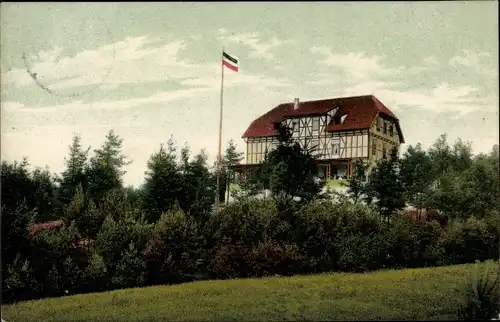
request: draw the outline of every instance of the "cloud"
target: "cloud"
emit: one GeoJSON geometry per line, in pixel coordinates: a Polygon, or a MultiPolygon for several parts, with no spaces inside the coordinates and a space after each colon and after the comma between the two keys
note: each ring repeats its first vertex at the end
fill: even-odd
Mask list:
{"type": "MultiPolygon", "coordinates": [[[[197,93],[197,91],[215,90],[220,87],[220,62],[197,63],[189,62],[180,58],[182,51],[189,45],[183,40],[174,40],[169,42],[146,36],[139,37],[129,37],[113,44],[82,51],[71,57],[62,55],[64,49],[57,47],[50,51],[41,51],[29,57],[30,70],[44,86],[57,93],[72,90],[78,93],[85,91],[85,87],[93,86],[105,90],[113,90],[124,84],[138,84],[151,82],[172,81],[177,81],[183,85],[201,87],[194,91],[180,90],[178,94],[169,93],[169,96],[187,97],[188,93],[197,93]]],[[[237,73],[227,73],[227,81],[225,86],[229,87],[241,84],[255,86],[288,86],[285,81],[263,75],[253,75],[243,72],[237,73]]],[[[9,87],[15,87],[20,88],[36,84],[25,69],[19,68],[7,72],[1,80],[9,87]]]]}
{"type": "Polygon", "coordinates": [[[482,97],[478,95],[478,89],[470,86],[465,86],[451,87],[446,83],[438,84],[427,91],[409,90],[405,91],[394,89],[390,83],[378,82],[365,82],[345,89],[343,95],[347,96],[373,94],[393,110],[403,109],[407,107],[416,107],[429,112],[437,114],[448,113],[455,113],[455,118],[472,112],[479,111],[493,111],[497,105],[494,98],[488,97],[482,97]]]}
{"type": "Polygon", "coordinates": [[[487,58],[491,57],[491,54],[486,52],[482,53],[474,53],[467,50],[463,50],[461,54],[456,55],[449,60],[449,64],[454,67],[458,68],[462,68],[462,66],[470,68],[478,73],[490,76],[494,76],[498,75],[497,71],[492,70],[484,63],[483,58],[487,58]]]}
{"type": "Polygon", "coordinates": [[[268,42],[262,41],[260,38],[260,34],[256,32],[248,33],[229,33],[226,29],[222,28],[219,31],[219,35],[217,39],[224,42],[228,44],[238,44],[243,45],[249,47],[249,52],[248,56],[251,58],[256,58],[263,59],[271,61],[275,61],[276,59],[275,55],[271,51],[285,44],[293,43],[291,40],[281,40],[275,37],[271,38],[268,42]]]}
{"type": "Polygon", "coordinates": [[[387,68],[381,64],[382,57],[378,56],[370,56],[361,52],[353,52],[338,54],[340,53],[333,53],[330,48],[323,46],[314,46],[309,50],[314,54],[318,54],[326,57],[320,62],[324,65],[337,67],[347,73],[353,80],[357,81],[369,79],[379,76],[385,76],[400,72],[401,68],[387,68]]]}
{"type": "MultiPolygon", "coordinates": [[[[316,46],[309,49],[312,53],[324,56],[320,63],[339,68],[346,76],[340,77],[327,73],[319,74],[309,85],[342,88],[341,96],[352,96],[373,94],[395,110],[411,106],[433,113],[454,113],[458,117],[475,111],[496,109],[498,98],[481,96],[479,89],[469,85],[457,85],[453,86],[447,83],[432,84],[426,89],[408,89],[402,90],[407,84],[411,84],[411,78],[415,75],[426,71],[435,70],[440,67],[439,61],[433,56],[425,57],[420,64],[413,66],[401,66],[395,67],[384,65],[381,56],[369,56],[363,53],[350,53],[342,54],[334,53],[331,48],[323,46],[316,46]]],[[[474,59],[454,59],[455,63],[463,63],[476,66],[474,59]]]]}
{"type": "Polygon", "coordinates": [[[149,96],[129,99],[125,100],[107,100],[88,103],[81,100],[76,100],[69,103],[56,105],[26,105],[22,103],[10,101],[2,102],[2,111],[8,112],[13,111],[27,112],[32,113],[34,112],[45,113],[49,111],[64,110],[77,110],[88,109],[90,106],[93,109],[123,109],[146,105],[153,105],[171,102],[196,96],[213,90],[209,87],[198,87],[171,91],[167,91],[159,92],[149,96]]]}
{"type": "Polygon", "coordinates": [[[439,62],[435,56],[429,56],[424,58],[423,62],[428,65],[439,65],[439,62]]]}

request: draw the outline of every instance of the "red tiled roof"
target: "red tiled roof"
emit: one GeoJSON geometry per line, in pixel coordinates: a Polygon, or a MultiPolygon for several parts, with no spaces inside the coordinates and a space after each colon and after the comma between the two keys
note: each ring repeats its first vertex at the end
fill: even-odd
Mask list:
{"type": "MultiPolygon", "coordinates": [[[[396,117],[385,105],[372,95],[339,98],[301,102],[297,110],[293,110],[293,103],[285,103],[279,105],[252,122],[245,132],[242,137],[252,137],[273,136],[278,134],[273,125],[287,118],[303,116],[322,115],[334,108],[339,107],[336,115],[343,115],[347,114],[347,116],[342,124],[331,124],[327,126],[326,131],[352,130],[369,128],[377,114],[381,113],[395,120],[400,134],[399,122],[396,117]]],[[[403,143],[404,141],[402,134],[400,138],[403,143]]]]}
{"type": "Polygon", "coordinates": [[[52,221],[34,224],[30,225],[29,229],[32,234],[36,233],[40,231],[62,227],[64,224],[65,223],[61,220],[54,220],[56,221],[52,221]]]}

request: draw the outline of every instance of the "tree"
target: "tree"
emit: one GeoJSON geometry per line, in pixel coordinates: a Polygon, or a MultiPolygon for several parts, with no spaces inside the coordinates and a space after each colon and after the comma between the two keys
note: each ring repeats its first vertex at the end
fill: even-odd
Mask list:
{"type": "Polygon", "coordinates": [[[32,172],[31,179],[33,187],[33,192],[31,196],[34,205],[36,209],[37,215],[36,217],[37,221],[47,221],[59,219],[59,211],[61,207],[60,203],[57,197],[57,188],[56,183],[53,177],[47,169],[43,170],[38,168],[32,172]]]}
{"type": "Polygon", "coordinates": [[[428,190],[433,181],[433,165],[429,156],[422,148],[420,142],[414,147],[410,145],[401,160],[401,179],[405,188],[406,200],[412,205],[419,209],[423,208],[425,204],[425,196],[428,195],[428,190]]]}
{"type": "Polygon", "coordinates": [[[449,218],[452,220],[455,218],[466,216],[469,208],[468,205],[471,200],[470,190],[465,175],[451,168],[445,171],[435,180],[435,184],[429,189],[427,198],[432,207],[439,210],[449,218]]]}
{"type": "Polygon", "coordinates": [[[176,162],[175,148],[170,138],[168,151],[161,144],[159,151],[151,155],[147,165],[148,169],[143,189],[142,207],[146,212],[146,219],[151,222],[157,221],[160,217],[162,213],[167,211],[173,207],[178,200],[181,192],[181,176],[179,167],[176,162]]]}
{"type": "Polygon", "coordinates": [[[442,134],[436,141],[428,151],[428,154],[430,158],[433,168],[432,174],[434,179],[436,178],[447,170],[453,167],[453,158],[451,149],[447,142],[447,134],[442,134]]]}
{"type": "Polygon", "coordinates": [[[144,284],[146,280],[146,262],[142,259],[133,242],[131,242],[127,250],[123,251],[121,258],[118,263],[114,274],[111,280],[111,283],[117,286],[122,287],[131,287],[140,286],[144,284]]]}
{"type": "Polygon", "coordinates": [[[455,171],[463,172],[467,170],[472,166],[473,162],[473,156],[471,144],[470,142],[464,142],[459,138],[454,144],[452,151],[452,166],[455,171]]]}
{"type": "Polygon", "coordinates": [[[238,152],[233,140],[231,139],[228,144],[228,146],[222,158],[221,172],[221,178],[219,186],[219,191],[222,192],[220,200],[224,200],[224,192],[229,189],[230,182],[234,182],[235,172],[229,167],[239,164],[243,159],[243,152],[238,152]]]}
{"type": "Polygon", "coordinates": [[[181,152],[182,165],[181,163],[181,177],[180,184],[181,190],[179,194],[179,203],[182,210],[192,215],[204,217],[210,210],[215,198],[215,180],[214,175],[210,173],[207,164],[207,160],[208,158],[206,152],[202,150],[190,161],[188,160],[189,150],[187,146],[181,152]]]}
{"type": "Polygon", "coordinates": [[[323,183],[319,181],[316,175],[317,171],[316,162],[312,149],[303,149],[299,144],[291,139],[289,129],[285,128],[278,128],[279,136],[279,142],[277,148],[266,154],[264,161],[256,172],[256,176],[255,181],[261,184],[262,188],[268,188],[272,193],[274,197],[283,197],[286,199],[297,197],[304,201],[310,200],[319,195],[323,183]]]}
{"type": "Polygon", "coordinates": [[[62,173],[59,181],[60,185],[58,191],[59,198],[65,207],[71,202],[78,186],[81,186],[86,192],[88,185],[86,170],[90,146],[86,149],[82,149],[81,139],[81,135],[75,134],[72,139],[72,143],[69,147],[69,154],[68,158],[65,158],[66,168],[62,173]]]}
{"type": "Polygon", "coordinates": [[[35,169],[32,173],[29,169],[29,164],[26,158],[20,163],[17,162],[9,163],[3,160],[1,168],[1,198],[2,206],[6,206],[10,209],[15,209],[20,206],[23,205],[30,210],[34,210],[35,219],[39,222],[57,218],[58,203],[55,191],[56,187],[53,178],[47,170],[35,169]]]}
{"type": "Polygon", "coordinates": [[[498,170],[498,155],[495,157],[494,151],[488,155],[481,154],[475,157],[471,166],[465,173],[465,181],[469,189],[470,195],[470,203],[466,204],[469,213],[481,217],[486,216],[489,211],[498,210],[500,205],[499,202],[499,198],[500,180],[498,170]]]}
{"type": "Polygon", "coordinates": [[[367,179],[366,175],[368,166],[361,159],[357,159],[354,165],[354,173],[348,181],[348,186],[347,192],[356,205],[366,191],[366,183],[367,179]]]}
{"type": "Polygon", "coordinates": [[[126,172],[121,169],[125,166],[129,165],[132,161],[126,161],[126,157],[121,152],[123,140],[112,130],[106,135],[106,139],[101,148],[94,150],[95,155],[90,159],[90,163],[87,168],[89,184],[89,190],[90,196],[95,202],[99,204],[101,200],[107,192],[116,189],[123,189],[122,177],[126,172]]]}
{"type": "Polygon", "coordinates": [[[403,183],[400,174],[400,160],[399,162],[397,147],[391,150],[389,158],[380,160],[376,167],[370,174],[367,189],[367,193],[368,199],[376,199],[375,203],[377,204],[380,214],[388,218],[395,210],[402,209],[405,205],[405,192],[403,183]]]}

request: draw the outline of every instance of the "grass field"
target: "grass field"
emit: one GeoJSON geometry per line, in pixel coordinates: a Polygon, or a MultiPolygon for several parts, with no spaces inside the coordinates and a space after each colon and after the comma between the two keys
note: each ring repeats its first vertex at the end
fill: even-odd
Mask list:
{"type": "Polygon", "coordinates": [[[225,281],[208,281],[169,286],[162,286],[122,290],[95,294],[88,294],[24,302],[2,306],[2,316],[7,322],[18,321],[158,321],[185,320],[388,320],[420,320],[424,319],[439,320],[453,319],[462,300],[461,286],[472,276],[474,264],[434,268],[399,270],[389,270],[363,274],[344,274],[340,273],[290,277],[277,277],[258,279],[245,279],[225,281]]]}
{"type": "Polygon", "coordinates": [[[347,180],[338,180],[330,179],[332,180],[328,180],[325,185],[325,188],[335,189],[342,188],[346,188],[345,184],[347,184],[347,180]]]}

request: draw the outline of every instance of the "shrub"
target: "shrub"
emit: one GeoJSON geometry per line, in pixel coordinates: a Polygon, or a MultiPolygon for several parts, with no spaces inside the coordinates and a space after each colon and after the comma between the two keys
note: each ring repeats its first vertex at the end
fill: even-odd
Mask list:
{"type": "Polygon", "coordinates": [[[353,233],[345,236],[340,236],[336,244],[339,256],[337,265],[339,270],[351,272],[360,272],[372,270],[382,267],[383,258],[385,254],[381,253],[379,234],[373,233],[367,235],[359,233],[353,233]]]}
{"type": "Polygon", "coordinates": [[[151,236],[151,232],[153,225],[147,224],[141,220],[136,220],[132,218],[127,218],[116,220],[109,216],[107,216],[98,234],[94,244],[96,250],[104,259],[106,263],[108,272],[112,275],[114,274],[114,270],[118,262],[123,256],[122,251],[128,248],[132,241],[138,250],[143,250],[151,236]]]}
{"type": "Polygon", "coordinates": [[[439,223],[436,221],[421,221],[415,222],[405,217],[399,217],[392,221],[390,226],[385,229],[383,233],[384,238],[388,255],[387,262],[387,266],[398,267],[420,267],[434,265],[439,263],[444,251],[439,243],[439,239],[443,233],[439,223]]]}
{"type": "Polygon", "coordinates": [[[301,272],[302,268],[302,260],[297,246],[284,244],[282,245],[275,241],[268,239],[256,245],[250,245],[239,242],[235,244],[221,244],[216,250],[215,255],[210,265],[212,273],[218,278],[259,277],[273,275],[291,275],[301,272]]]}
{"type": "Polygon", "coordinates": [[[108,286],[107,279],[107,269],[106,264],[102,256],[95,252],[92,252],[88,265],[85,269],[83,273],[84,278],[87,290],[92,291],[99,291],[104,289],[108,286]]]}
{"type": "Polygon", "coordinates": [[[329,202],[313,202],[304,208],[297,218],[294,229],[293,238],[294,243],[300,246],[300,253],[305,259],[304,265],[309,272],[321,272],[334,270],[336,268],[338,259],[338,249],[335,245],[342,230],[340,215],[329,202]]]}
{"type": "Polygon", "coordinates": [[[242,242],[246,244],[257,244],[265,240],[269,233],[270,223],[277,213],[276,203],[271,199],[266,200],[249,200],[228,205],[218,216],[212,217],[208,224],[210,228],[207,232],[212,235],[215,242],[219,242],[223,240],[229,241],[233,243],[242,242]]]}
{"type": "Polygon", "coordinates": [[[140,286],[144,284],[146,280],[146,265],[135,247],[133,241],[129,245],[128,249],[123,252],[121,258],[117,264],[115,272],[110,282],[115,286],[122,287],[133,287],[140,286]]]}
{"type": "Polygon", "coordinates": [[[500,313],[500,295],[499,282],[500,270],[497,269],[497,271],[494,277],[489,272],[489,266],[487,266],[484,275],[479,272],[479,269],[476,267],[472,281],[465,289],[465,298],[464,305],[459,310],[458,315],[461,320],[490,320],[495,317],[500,313]]]}
{"type": "Polygon", "coordinates": [[[210,264],[210,271],[215,277],[223,279],[241,277],[252,277],[252,271],[247,262],[251,250],[251,246],[246,245],[241,242],[233,243],[221,244],[216,248],[214,256],[210,264]]]}
{"type": "Polygon", "coordinates": [[[185,213],[180,211],[164,213],[156,224],[151,238],[144,253],[147,262],[149,282],[154,284],[159,283],[174,283],[183,281],[194,277],[197,272],[203,272],[205,264],[207,260],[204,248],[205,240],[197,224],[192,217],[188,217],[185,213]]]}
{"type": "Polygon", "coordinates": [[[30,299],[39,294],[42,289],[42,285],[36,280],[31,267],[29,261],[18,254],[13,262],[13,263],[7,265],[7,270],[4,274],[5,281],[2,285],[2,293],[3,301],[20,300],[25,300],[30,299]]]}
{"type": "MultiPolygon", "coordinates": [[[[28,258],[32,244],[32,236],[30,235],[29,228],[34,219],[35,213],[28,208],[26,204],[14,207],[7,206],[5,200],[2,199],[1,211],[1,234],[2,256],[2,272],[7,272],[7,265],[12,265],[18,256],[28,258]]],[[[4,197],[5,186],[3,180],[3,172],[2,174],[2,198],[4,197]]],[[[5,283],[6,274],[2,274],[2,282],[5,283]]]]}
{"type": "MultiPolygon", "coordinates": [[[[485,221],[470,217],[464,222],[462,222],[453,227],[450,231],[443,235],[442,240],[440,241],[446,251],[447,261],[454,264],[458,264],[474,262],[476,260],[484,260],[488,259],[496,253],[491,248],[495,243],[496,236],[491,234],[492,232],[485,221]]],[[[498,247],[496,252],[498,252],[498,247]]]]}
{"type": "Polygon", "coordinates": [[[332,202],[316,200],[307,205],[300,214],[295,226],[294,242],[300,246],[301,254],[306,258],[307,266],[311,272],[319,272],[330,271],[340,268],[344,270],[356,270],[363,267],[375,268],[374,263],[367,263],[372,259],[365,258],[360,261],[352,256],[362,254],[374,259],[379,253],[368,255],[367,251],[379,250],[377,235],[380,230],[380,222],[368,206],[360,205],[354,205],[346,201],[332,206],[332,202]],[[359,249],[365,246],[366,250],[359,249]]]}
{"type": "Polygon", "coordinates": [[[258,276],[258,277],[277,274],[280,275],[291,275],[301,271],[301,257],[298,251],[298,247],[294,245],[281,245],[275,241],[271,240],[267,240],[262,243],[260,243],[252,248],[250,252],[246,253],[248,257],[246,261],[248,266],[251,268],[252,276],[258,276]]]}

